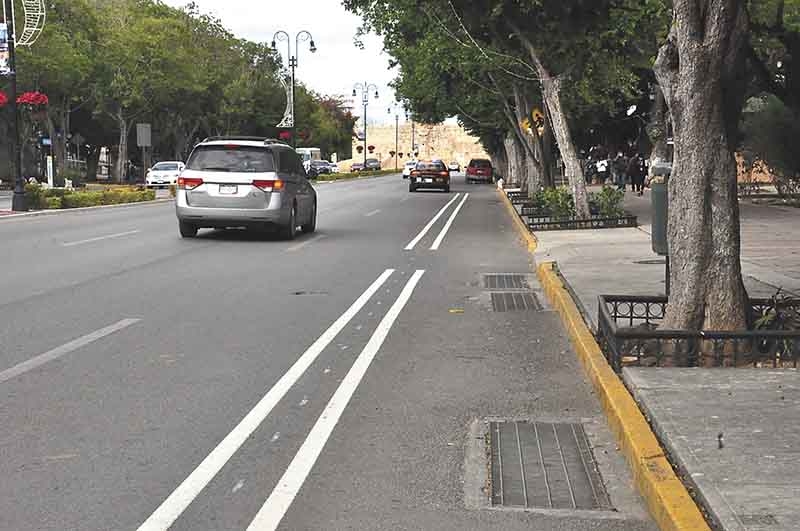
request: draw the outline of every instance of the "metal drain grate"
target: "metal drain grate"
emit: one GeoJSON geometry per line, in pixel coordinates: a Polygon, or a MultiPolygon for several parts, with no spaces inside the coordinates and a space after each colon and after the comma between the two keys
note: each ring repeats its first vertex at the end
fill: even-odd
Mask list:
{"type": "Polygon", "coordinates": [[[488,274],[484,276],[484,288],[491,290],[526,289],[528,289],[527,280],[525,275],[517,274],[488,274]]]}
{"type": "Polygon", "coordinates": [[[541,306],[534,294],[529,292],[496,292],[491,294],[491,299],[493,311],[498,312],[526,311],[533,310],[540,310],[541,306]]]}
{"type": "Polygon", "coordinates": [[[774,526],[778,525],[778,522],[774,515],[768,514],[741,514],[736,516],[738,516],[744,526],[774,526]]]}
{"type": "Polygon", "coordinates": [[[508,421],[490,423],[491,455],[491,489],[493,506],[576,510],[611,510],[612,506],[604,487],[581,424],[508,421]]]}

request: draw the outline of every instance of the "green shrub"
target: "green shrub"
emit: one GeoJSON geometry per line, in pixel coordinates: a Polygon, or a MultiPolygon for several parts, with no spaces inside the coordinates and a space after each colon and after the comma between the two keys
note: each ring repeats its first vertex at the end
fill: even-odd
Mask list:
{"type": "Polygon", "coordinates": [[[47,207],[46,200],[46,190],[41,185],[29,183],[25,185],[25,198],[28,209],[42,209],[47,207]]]}
{"type": "Polygon", "coordinates": [[[80,191],[66,194],[62,197],[62,208],[77,208],[93,206],[101,204],[102,194],[101,192],[87,192],[80,191]]]}
{"type": "Polygon", "coordinates": [[[561,187],[557,188],[549,188],[536,192],[531,199],[535,210],[540,211],[543,215],[547,215],[553,218],[563,218],[574,217],[576,212],[572,195],[567,187],[561,187]]]}
{"type": "Polygon", "coordinates": [[[62,197],[55,196],[51,196],[46,198],[46,209],[58,209],[62,208],[62,197]]]}
{"type": "Polygon", "coordinates": [[[623,205],[625,195],[623,191],[610,186],[603,186],[601,192],[591,194],[591,200],[597,205],[599,215],[606,218],[622,217],[625,213],[623,205]]]}

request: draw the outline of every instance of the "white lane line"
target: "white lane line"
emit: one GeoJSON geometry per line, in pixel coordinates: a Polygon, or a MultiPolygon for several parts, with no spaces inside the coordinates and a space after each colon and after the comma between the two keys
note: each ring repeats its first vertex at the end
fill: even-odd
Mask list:
{"type": "Polygon", "coordinates": [[[102,236],[81,240],[69,242],[66,242],[61,245],[64,247],[70,247],[104,240],[122,237],[138,233],[141,231],[139,230],[133,230],[129,231],[118,233],[102,236]]]}
{"type": "Polygon", "coordinates": [[[248,527],[246,531],[273,531],[277,528],[309,474],[355,391],[382,345],[397,318],[412,295],[415,288],[425,271],[417,270],[411,277],[395,302],[378,325],[374,333],[328,403],[277,485],[248,527]]]}
{"type": "Polygon", "coordinates": [[[456,201],[460,194],[457,193],[430,221],[422,230],[405,248],[405,250],[413,250],[417,244],[427,233],[435,223],[445,212],[449,207],[451,205],[456,201]]]}
{"type": "Polygon", "coordinates": [[[454,221],[460,210],[463,206],[469,196],[469,193],[466,193],[459,204],[454,210],[446,223],[430,248],[430,250],[438,250],[438,249],[450,228],[454,221]]]}
{"type": "Polygon", "coordinates": [[[138,529],[138,531],[166,531],[230,459],[247,439],[260,425],[278,403],[331,342],[367,303],[393,273],[394,269],[387,269],[366,290],[300,357],[292,366],[240,422],[211,452],[169,496],[138,529]]]}
{"type": "Polygon", "coordinates": [[[71,341],[0,372],[0,384],[13,378],[66,355],[82,347],[134,324],[140,321],[140,319],[123,319],[113,324],[80,337],[71,341]]]}
{"type": "Polygon", "coordinates": [[[371,217],[381,212],[380,208],[375,210],[368,213],[364,214],[365,217],[371,217]]]}
{"type": "Polygon", "coordinates": [[[286,249],[287,252],[293,252],[301,249],[309,245],[326,237],[324,234],[320,234],[313,237],[286,249]]]}

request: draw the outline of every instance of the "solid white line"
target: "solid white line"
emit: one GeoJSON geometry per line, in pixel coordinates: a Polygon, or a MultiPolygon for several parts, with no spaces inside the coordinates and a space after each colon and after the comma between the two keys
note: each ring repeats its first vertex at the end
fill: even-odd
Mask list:
{"type": "Polygon", "coordinates": [[[4,382],[31,370],[41,366],[102,338],[138,322],[141,319],[124,319],[113,324],[80,337],[21,363],[10,368],[0,372],[0,383],[4,382]]]}
{"type": "Polygon", "coordinates": [[[380,208],[375,210],[368,213],[364,214],[365,217],[371,217],[381,212],[380,208]]]}
{"type": "Polygon", "coordinates": [[[138,230],[133,230],[124,232],[108,235],[81,240],[63,243],[62,246],[69,247],[99,241],[108,239],[117,238],[138,233],[141,232],[138,230]]]}
{"type": "Polygon", "coordinates": [[[309,474],[341,416],[396,320],[411,296],[425,270],[416,270],[400,294],[398,298],[378,325],[374,333],[328,403],[277,485],[248,527],[246,531],[273,531],[277,528],[309,474]]]}
{"type": "Polygon", "coordinates": [[[386,269],[369,287],[300,357],[294,364],[238,424],[212,451],[138,529],[138,531],[166,531],[237,451],[246,440],[260,425],[273,409],[328,345],[355,316],[393,273],[394,269],[386,269]]]}
{"type": "Polygon", "coordinates": [[[301,249],[307,246],[312,243],[322,239],[326,237],[324,234],[320,234],[313,237],[291,247],[287,248],[287,252],[293,252],[301,249]]]}
{"type": "Polygon", "coordinates": [[[439,247],[459,212],[469,196],[469,192],[463,196],[463,197],[459,205],[455,208],[450,217],[446,223],[430,248],[430,250],[438,250],[439,247]]]}
{"type": "Polygon", "coordinates": [[[405,250],[413,250],[417,244],[427,233],[430,229],[435,223],[444,213],[450,205],[456,201],[460,194],[457,193],[430,221],[422,230],[405,248],[405,250]]]}

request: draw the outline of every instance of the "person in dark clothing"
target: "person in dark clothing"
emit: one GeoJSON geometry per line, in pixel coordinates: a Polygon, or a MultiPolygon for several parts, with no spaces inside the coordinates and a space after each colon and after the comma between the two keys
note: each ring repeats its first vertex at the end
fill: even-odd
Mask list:
{"type": "Polygon", "coordinates": [[[644,158],[641,154],[637,154],[631,157],[628,165],[627,172],[630,177],[633,189],[634,192],[641,196],[643,195],[645,178],[647,172],[644,158]]]}

